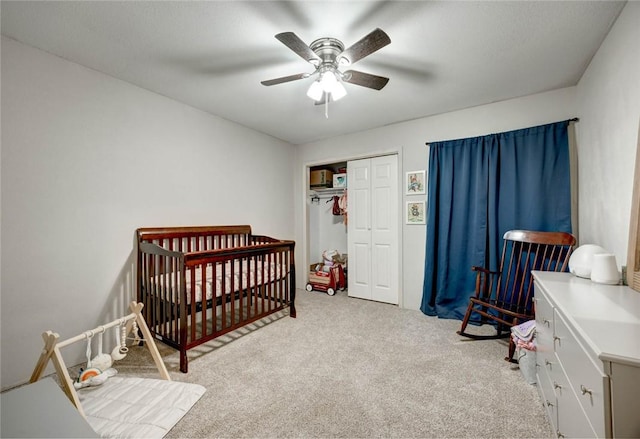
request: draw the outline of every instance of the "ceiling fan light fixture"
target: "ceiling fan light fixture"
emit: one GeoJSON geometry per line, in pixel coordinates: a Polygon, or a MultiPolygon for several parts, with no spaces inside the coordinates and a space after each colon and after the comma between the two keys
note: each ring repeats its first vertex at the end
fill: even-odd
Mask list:
{"type": "Polygon", "coordinates": [[[320,83],[324,91],[328,93],[331,93],[338,82],[335,73],[332,71],[327,71],[322,74],[320,79],[320,83]]]}
{"type": "Polygon", "coordinates": [[[346,90],[342,83],[338,79],[338,73],[332,70],[326,70],[322,75],[320,79],[320,83],[324,92],[331,96],[331,98],[335,101],[339,100],[346,95],[346,90]]]}
{"type": "Polygon", "coordinates": [[[347,93],[345,88],[342,83],[338,82],[337,81],[333,87],[333,90],[331,91],[331,95],[334,101],[336,101],[340,99],[346,95],[347,93]]]}
{"type": "Polygon", "coordinates": [[[319,101],[322,98],[324,90],[319,80],[317,80],[312,83],[307,92],[307,96],[315,101],[319,101]]]}

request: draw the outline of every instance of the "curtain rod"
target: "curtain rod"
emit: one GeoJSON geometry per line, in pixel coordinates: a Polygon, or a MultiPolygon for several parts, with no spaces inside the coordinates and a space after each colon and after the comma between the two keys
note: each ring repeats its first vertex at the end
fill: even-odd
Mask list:
{"type": "MultiPolygon", "coordinates": [[[[579,120],[578,116],[570,119],[566,120],[569,122],[578,122],[579,120]]],[[[434,143],[434,141],[429,141],[431,142],[426,142],[425,145],[428,146],[431,144],[429,143],[434,143]]]]}

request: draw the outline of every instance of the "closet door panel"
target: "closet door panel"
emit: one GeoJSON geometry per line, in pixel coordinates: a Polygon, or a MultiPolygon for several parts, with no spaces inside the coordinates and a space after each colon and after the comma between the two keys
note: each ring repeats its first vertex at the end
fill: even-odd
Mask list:
{"type": "Polygon", "coordinates": [[[399,221],[397,156],[393,155],[348,162],[349,219],[348,224],[349,261],[348,292],[349,296],[395,304],[399,303],[398,278],[398,227],[399,221]]]}
{"type": "Polygon", "coordinates": [[[371,196],[370,181],[370,159],[348,161],[348,187],[349,195],[348,248],[349,259],[348,296],[371,299],[371,213],[370,200],[371,196]]]}
{"type": "Polygon", "coordinates": [[[369,209],[369,190],[361,189],[357,190],[354,190],[354,194],[349,194],[354,198],[351,204],[356,207],[354,218],[354,224],[355,228],[354,231],[369,234],[370,229],[369,224],[369,217],[368,213],[369,209]]]}
{"type": "Polygon", "coordinates": [[[373,219],[371,237],[373,252],[372,260],[373,264],[372,269],[372,288],[371,299],[392,304],[398,304],[399,300],[398,283],[398,188],[397,155],[372,158],[372,174],[371,178],[372,196],[371,200],[373,219]]]}
{"type": "MultiPolygon", "coordinates": [[[[374,266],[379,267],[387,267],[391,265],[390,254],[391,256],[392,251],[389,245],[374,245],[374,266]]],[[[390,270],[386,269],[374,272],[373,287],[380,289],[387,289],[391,288],[390,270]]]]}
{"type": "Polygon", "coordinates": [[[376,201],[376,207],[374,213],[375,218],[374,222],[377,231],[388,231],[392,225],[389,222],[388,208],[391,198],[389,188],[385,187],[386,188],[376,188],[374,191],[373,196],[376,201]]]}
{"type": "MultiPolygon", "coordinates": [[[[352,277],[354,284],[353,286],[349,286],[349,293],[351,294],[352,289],[359,290],[369,289],[370,281],[370,274],[369,269],[370,265],[369,260],[369,245],[355,244],[355,260],[353,260],[354,264],[350,266],[350,270],[349,272],[352,277]],[[353,268],[355,268],[355,273],[352,274],[353,268]]],[[[369,298],[367,293],[358,297],[369,298]]]]}

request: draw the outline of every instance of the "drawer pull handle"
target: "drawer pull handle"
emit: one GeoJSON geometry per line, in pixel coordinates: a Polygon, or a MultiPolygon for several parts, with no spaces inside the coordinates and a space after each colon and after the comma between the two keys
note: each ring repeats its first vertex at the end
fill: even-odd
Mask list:
{"type": "Polygon", "coordinates": [[[547,319],[543,319],[543,323],[547,325],[547,327],[550,327],[550,321],[547,319]]]}
{"type": "Polygon", "coordinates": [[[553,384],[553,387],[557,389],[561,389],[562,387],[562,386],[558,384],[555,381],[553,384]]]}
{"type": "Polygon", "coordinates": [[[556,432],[558,438],[564,438],[565,436],[559,431],[556,432]]]}
{"type": "Polygon", "coordinates": [[[587,388],[583,385],[581,383],[580,388],[582,395],[586,395],[587,394],[592,395],[592,390],[591,390],[587,388]]]}
{"type": "Polygon", "coordinates": [[[547,400],[546,403],[547,406],[553,407],[554,405],[554,404],[547,400]]]}
{"type": "Polygon", "coordinates": [[[553,363],[546,359],[545,360],[545,365],[550,367],[553,363]]]}
{"type": "Polygon", "coordinates": [[[556,341],[560,341],[561,339],[561,338],[557,336],[553,336],[553,340],[556,341]]]}

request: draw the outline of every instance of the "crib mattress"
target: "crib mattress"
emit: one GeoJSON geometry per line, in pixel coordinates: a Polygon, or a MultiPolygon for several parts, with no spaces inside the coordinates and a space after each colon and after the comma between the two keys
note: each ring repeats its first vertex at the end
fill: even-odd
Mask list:
{"type": "MultiPolygon", "coordinates": [[[[219,297],[239,290],[243,290],[281,279],[288,274],[287,265],[274,262],[267,264],[257,263],[257,269],[254,260],[249,261],[245,260],[241,263],[228,261],[224,264],[220,263],[215,265],[215,277],[213,264],[207,264],[203,282],[202,269],[200,265],[195,270],[195,284],[192,285],[192,278],[191,269],[187,268],[186,277],[187,305],[191,303],[191,291],[195,286],[195,300],[200,303],[203,299],[203,291],[206,300],[211,300],[214,296],[219,297]]],[[[170,285],[171,299],[175,303],[177,290],[175,276],[157,276],[151,281],[156,285],[170,285]]]]}

